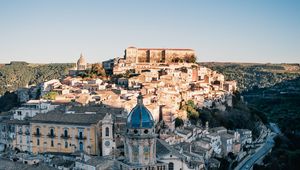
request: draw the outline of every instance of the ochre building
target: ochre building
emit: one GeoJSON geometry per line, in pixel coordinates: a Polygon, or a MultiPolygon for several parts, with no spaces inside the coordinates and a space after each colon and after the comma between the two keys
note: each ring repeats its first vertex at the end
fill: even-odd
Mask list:
{"type": "Polygon", "coordinates": [[[125,51],[125,55],[126,63],[162,63],[183,62],[193,62],[195,59],[195,51],[192,49],[169,48],[145,48],[127,47],[125,51]]]}
{"type": "Polygon", "coordinates": [[[113,122],[110,114],[68,114],[52,113],[50,114],[40,114],[36,116],[31,120],[32,144],[32,153],[36,154],[39,153],[73,153],[78,151],[86,153],[92,155],[101,155],[105,156],[110,154],[115,146],[113,139],[113,127],[112,129],[113,122]]]}

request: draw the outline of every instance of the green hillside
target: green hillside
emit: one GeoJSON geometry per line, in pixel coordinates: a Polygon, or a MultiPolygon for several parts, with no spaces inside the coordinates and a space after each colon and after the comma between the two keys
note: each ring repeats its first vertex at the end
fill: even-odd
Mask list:
{"type": "Polygon", "coordinates": [[[0,95],[3,95],[5,92],[10,91],[14,91],[21,87],[25,87],[29,85],[32,85],[40,83],[48,80],[60,78],[68,73],[68,68],[70,68],[74,66],[74,64],[29,64],[25,62],[11,62],[10,64],[2,65],[1,64],[0,71],[0,95]]]}

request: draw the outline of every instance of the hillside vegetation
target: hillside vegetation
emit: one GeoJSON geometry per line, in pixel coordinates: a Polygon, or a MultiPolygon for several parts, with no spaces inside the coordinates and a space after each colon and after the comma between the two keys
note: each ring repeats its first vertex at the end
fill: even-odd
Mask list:
{"type": "Polygon", "coordinates": [[[245,93],[244,92],[244,97],[247,102],[249,106],[254,108],[267,116],[269,122],[274,122],[278,124],[283,134],[279,136],[275,139],[275,146],[271,153],[264,159],[265,166],[259,166],[257,165],[255,169],[296,169],[300,168],[297,163],[300,161],[300,123],[300,78],[292,80],[284,81],[275,85],[271,87],[265,88],[256,88],[245,93]]]}
{"type": "Polygon", "coordinates": [[[6,65],[2,65],[0,68],[0,95],[2,95],[6,92],[9,91],[11,92],[16,90],[21,87],[25,87],[29,85],[32,85],[40,83],[48,80],[60,78],[68,73],[68,69],[74,66],[74,64],[29,64],[25,62],[10,62],[12,63],[6,65]]]}
{"type": "Polygon", "coordinates": [[[255,165],[254,170],[272,170],[299,169],[300,153],[300,123],[299,125],[300,117],[300,68],[299,64],[266,64],[222,63],[201,63],[201,64],[219,72],[225,75],[225,79],[232,80],[237,80],[239,89],[240,90],[245,102],[247,102],[247,107],[262,119],[264,123],[273,122],[277,123],[283,133],[275,139],[275,146],[272,151],[263,161],[264,165],[255,165]]]}
{"type": "Polygon", "coordinates": [[[240,63],[230,63],[208,62],[203,63],[199,63],[200,65],[205,66],[223,74],[224,74],[226,80],[236,80],[238,83],[238,87],[241,92],[245,91],[250,90],[256,87],[260,88],[269,87],[286,80],[291,80],[300,77],[300,64],[274,64],[240,63]]]}

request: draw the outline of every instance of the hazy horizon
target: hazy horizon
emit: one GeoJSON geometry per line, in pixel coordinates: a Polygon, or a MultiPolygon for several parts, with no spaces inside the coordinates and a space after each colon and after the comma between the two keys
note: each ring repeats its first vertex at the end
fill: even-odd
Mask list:
{"type": "Polygon", "coordinates": [[[12,61],[24,61],[30,63],[75,63],[82,52],[88,63],[99,62],[116,57],[122,57],[126,47],[131,46],[151,48],[191,48],[195,50],[199,62],[228,62],[251,63],[300,63],[300,1],[292,0],[285,1],[275,0],[267,0],[239,1],[235,0],[223,1],[202,1],[198,0],[183,2],[177,0],[155,1],[139,1],[135,0],[127,1],[81,1],[77,0],[71,1],[43,1],[31,0],[25,1],[18,0],[14,1],[0,1],[0,19],[1,23],[0,32],[0,63],[8,63],[12,61]]]}

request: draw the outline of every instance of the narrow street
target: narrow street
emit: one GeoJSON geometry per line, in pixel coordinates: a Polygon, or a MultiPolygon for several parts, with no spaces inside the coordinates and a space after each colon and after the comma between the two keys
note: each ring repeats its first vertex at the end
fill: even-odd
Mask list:
{"type": "Polygon", "coordinates": [[[274,144],[274,138],[275,138],[277,134],[273,133],[272,133],[270,134],[269,134],[265,142],[259,149],[255,151],[255,153],[244,160],[234,169],[237,170],[247,170],[251,169],[256,162],[262,158],[273,148],[274,144]]]}

